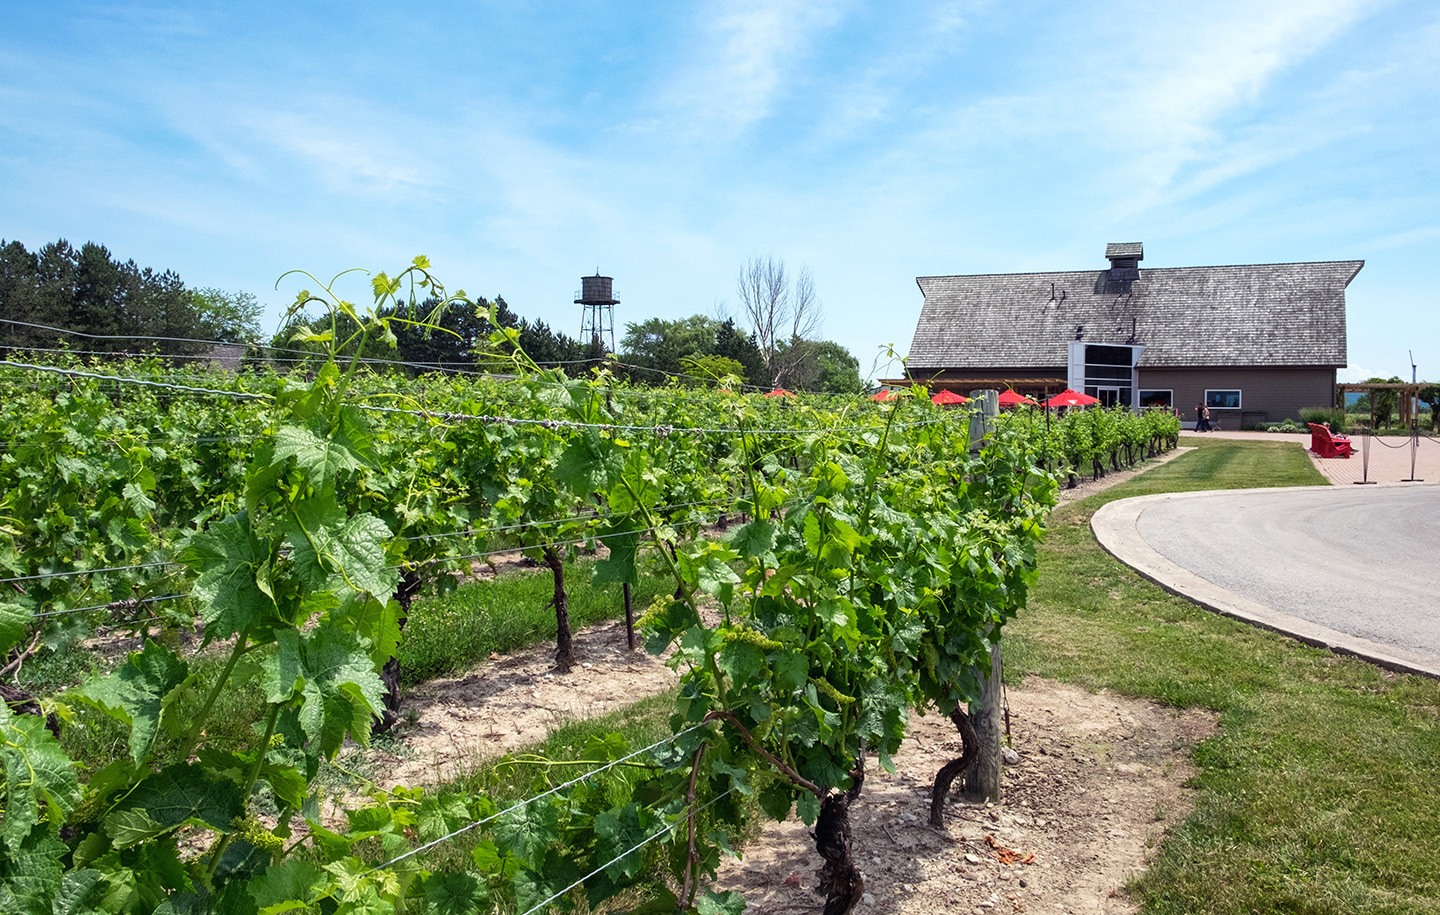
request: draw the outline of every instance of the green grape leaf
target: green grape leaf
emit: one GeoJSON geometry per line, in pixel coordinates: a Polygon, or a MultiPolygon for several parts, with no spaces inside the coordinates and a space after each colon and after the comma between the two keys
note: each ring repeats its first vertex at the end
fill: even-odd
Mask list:
{"type": "Polygon", "coordinates": [[[489,898],[488,889],[471,875],[463,873],[443,873],[426,876],[422,884],[427,905],[427,912],[436,915],[471,915],[485,908],[489,898]]]}
{"type": "Polygon", "coordinates": [[[267,593],[261,578],[270,561],[269,551],[251,532],[248,512],[242,511],[211,526],[193,539],[180,553],[180,561],[199,575],[191,592],[201,605],[201,615],[213,636],[229,636],[272,616],[276,613],[274,598],[267,593]]]}
{"type": "Polygon", "coordinates": [[[742,915],[746,906],[746,902],[740,893],[734,890],[722,892],[707,891],[696,898],[696,910],[699,915],[742,915]]]}
{"type": "Polygon", "coordinates": [[[775,821],[782,821],[787,817],[792,805],[793,791],[787,782],[775,781],[765,788],[758,796],[758,801],[763,811],[775,821]]]}
{"type": "Polygon", "coordinates": [[[320,490],[332,488],[342,472],[364,469],[368,463],[339,437],[326,439],[306,428],[286,424],[276,432],[271,464],[281,464],[293,457],[297,466],[310,484],[320,490]]]}
{"type": "Polygon", "coordinates": [[[727,550],[718,550],[712,543],[712,548],[704,552],[702,556],[695,557],[683,552],[678,557],[682,572],[687,579],[693,580],[702,591],[720,597],[722,601],[726,599],[730,589],[741,580],[737,573],[730,567],[729,562],[734,556],[727,550]]]}
{"type": "Polygon", "coordinates": [[[347,515],[334,500],[317,498],[303,501],[294,507],[283,527],[286,539],[292,548],[291,559],[307,585],[317,588],[330,587],[333,576],[338,576],[355,589],[367,592],[380,600],[388,600],[395,590],[399,572],[388,567],[385,546],[393,534],[383,521],[370,514],[347,515]]]}
{"type": "Polygon", "coordinates": [[[0,911],[10,915],[53,915],[52,902],[62,888],[66,846],[44,829],[35,829],[19,843],[9,843],[0,859],[0,911]]]}
{"type": "Polygon", "coordinates": [[[507,848],[503,850],[493,841],[488,839],[480,839],[472,851],[472,859],[482,874],[496,876],[507,880],[512,879],[518,872],[521,866],[518,858],[507,848]]]}
{"type": "Polygon", "coordinates": [[[301,645],[301,634],[295,629],[280,629],[275,632],[276,642],[274,650],[266,652],[261,663],[260,685],[264,689],[267,700],[273,703],[281,703],[291,698],[297,688],[303,686],[304,674],[304,663],[301,645]]]}
{"type": "Polygon", "coordinates": [[[33,617],[33,610],[12,601],[0,601],[0,657],[12,647],[19,643],[23,638],[33,617]]]}
{"type": "Polygon", "coordinates": [[[88,915],[97,911],[105,911],[99,906],[108,888],[101,873],[96,870],[87,868],[65,872],[60,889],[56,896],[51,910],[54,915],[88,915]]]}
{"type": "Polygon", "coordinates": [[[802,689],[808,681],[810,665],[809,658],[801,651],[788,650],[775,656],[771,661],[775,684],[778,689],[787,693],[802,689]]]}
{"type": "Polygon", "coordinates": [[[609,479],[618,473],[619,464],[614,443],[600,437],[597,433],[589,432],[574,439],[563,451],[553,473],[555,480],[573,494],[588,499],[593,493],[605,493],[609,488],[609,479]]]}
{"type": "Polygon", "coordinates": [[[244,813],[244,795],[239,785],[228,779],[216,777],[199,765],[179,763],[147,777],[103,821],[104,829],[119,848],[125,848],[170,831],[189,822],[196,822],[218,830],[228,830],[232,822],[244,813]]]}
{"type": "Polygon", "coordinates": [[[258,909],[258,915],[280,915],[285,912],[310,909],[328,883],[328,877],[325,871],[308,862],[296,859],[289,859],[270,868],[250,880],[248,888],[258,909]]]}
{"type": "Polygon", "coordinates": [[[604,537],[604,542],[609,550],[608,558],[597,561],[594,566],[593,579],[596,584],[613,583],[622,583],[637,584],[639,580],[637,562],[637,555],[641,535],[627,524],[614,524],[604,537]]]}
{"type": "Polygon", "coordinates": [[[333,626],[322,626],[309,633],[302,646],[302,652],[305,701],[300,711],[300,722],[307,735],[316,742],[318,751],[328,757],[338,750],[347,733],[360,743],[368,743],[370,723],[383,706],[384,686],[368,652],[353,633],[342,631],[333,626]]]}
{"type": "Polygon", "coordinates": [[[0,826],[0,838],[10,849],[18,849],[37,824],[47,822],[55,831],[80,801],[81,792],[74,765],[55,738],[46,728],[43,717],[32,715],[15,715],[0,701],[0,759],[3,763],[4,822],[0,826]]]}
{"type": "Polygon", "coordinates": [[[509,811],[497,820],[496,835],[501,846],[512,849],[521,860],[531,867],[538,867],[544,862],[547,849],[559,840],[559,811],[557,806],[547,803],[531,803],[524,807],[509,811]]]}
{"type": "Polygon", "coordinates": [[[653,816],[643,816],[644,812],[633,802],[622,808],[603,812],[593,819],[596,840],[595,853],[598,860],[608,862],[603,871],[611,880],[618,881],[632,879],[639,873],[644,861],[643,849],[637,848],[654,830],[655,824],[653,816]]]}
{"type": "Polygon", "coordinates": [[[415,812],[415,826],[421,841],[427,842],[435,840],[470,821],[470,814],[466,797],[461,794],[436,795],[428,794],[422,800],[415,812]]]}
{"type": "Polygon", "coordinates": [[[733,684],[746,684],[761,671],[764,665],[764,654],[759,648],[749,643],[738,641],[725,641],[722,646],[716,660],[719,666],[729,677],[733,684]]]}
{"type": "Polygon", "coordinates": [[[763,519],[756,519],[737,528],[726,538],[726,543],[742,557],[749,559],[773,560],[773,549],[777,526],[773,522],[763,519]]]}
{"type": "Polygon", "coordinates": [[[796,800],[796,810],[805,826],[813,826],[817,820],[820,812],[820,801],[811,791],[801,791],[796,800]]]}
{"type": "Polygon", "coordinates": [[[169,649],[147,639],[143,651],[130,654],[127,662],[107,676],[86,682],[68,694],[81,699],[130,726],[129,747],[133,759],[139,763],[148,758],[158,732],[162,711],[170,694],[185,681],[188,675],[188,665],[169,649]]]}

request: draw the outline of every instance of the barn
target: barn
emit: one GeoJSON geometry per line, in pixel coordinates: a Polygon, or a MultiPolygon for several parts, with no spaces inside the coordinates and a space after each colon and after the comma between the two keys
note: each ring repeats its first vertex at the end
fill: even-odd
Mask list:
{"type": "Polygon", "coordinates": [[[1295,417],[1303,406],[1328,406],[1334,402],[1337,370],[1346,366],[1345,290],[1365,263],[1357,260],[1198,267],[1142,267],[1143,243],[1129,242],[1106,245],[1107,267],[1059,272],[925,276],[916,278],[924,300],[903,379],[886,379],[889,384],[923,383],[934,390],[1007,389],[1037,396],[1069,387],[1099,398],[1104,404],[1176,408],[1189,417],[1197,403],[1205,403],[1224,426],[1239,428],[1295,417]]]}

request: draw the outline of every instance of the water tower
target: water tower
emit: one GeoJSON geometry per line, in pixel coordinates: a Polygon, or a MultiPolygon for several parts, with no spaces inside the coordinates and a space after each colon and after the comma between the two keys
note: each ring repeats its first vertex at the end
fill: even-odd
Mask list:
{"type": "Polygon", "coordinates": [[[602,276],[597,273],[593,276],[582,277],[582,287],[574,299],[575,303],[583,305],[580,341],[587,345],[600,344],[608,354],[616,351],[614,335],[614,307],[618,302],[613,293],[613,277],[602,276]]]}

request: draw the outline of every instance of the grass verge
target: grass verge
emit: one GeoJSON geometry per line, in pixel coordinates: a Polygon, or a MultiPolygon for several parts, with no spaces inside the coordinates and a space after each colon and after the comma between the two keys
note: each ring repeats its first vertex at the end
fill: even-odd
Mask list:
{"type": "Polygon", "coordinates": [[[1204,706],[1219,712],[1220,732],[1197,748],[1197,810],[1163,843],[1152,866],[1131,888],[1146,913],[1440,913],[1440,693],[1440,682],[1392,673],[1209,613],[1153,585],[1100,550],[1088,528],[1093,512],[1108,501],[1156,492],[1294,485],[1321,482],[1308,459],[1294,444],[1187,439],[1198,449],[1103,493],[1057,510],[1041,553],[1040,574],[1025,612],[1006,629],[1007,676],[1036,674],[1183,707],[1204,706]]]}
{"type": "MultiPolygon", "coordinates": [[[[505,653],[556,637],[556,616],[550,604],[553,594],[553,579],[547,570],[541,569],[470,582],[447,594],[415,602],[398,652],[404,684],[411,685],[468,669],[495,653],[505,653]]],[[[566,582],[571,626],[574,630],[623,616],[622,591],[620,585],[596,585],[592,580],[593,559],[566,565],[566,582]]],[[[632,601],[637,618],[654,598],[674,587],[673,579],[642,572],[639,583],[633,589],[632,601]]]]}

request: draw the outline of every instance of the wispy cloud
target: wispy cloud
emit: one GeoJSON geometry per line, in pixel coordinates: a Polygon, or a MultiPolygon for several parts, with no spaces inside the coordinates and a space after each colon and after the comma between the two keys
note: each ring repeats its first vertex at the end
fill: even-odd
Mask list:
{"type": "Polygon", "coordinates": [[[771,114],[777,101],[789,88],[788,79],[804,59],[816,35],[840,23],[846,3],[835,0],[750,0],[719,5],[717,14],[696,23],[677,59],[683,63],[669,79],[671,85],[661,92],[660,106],[685,137],[731,137],[771,114]]]}

